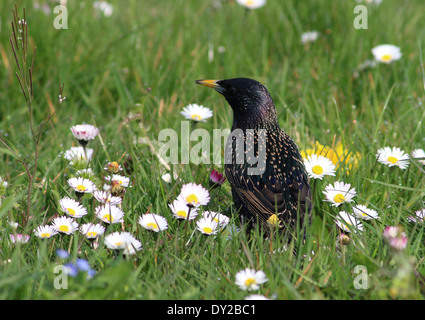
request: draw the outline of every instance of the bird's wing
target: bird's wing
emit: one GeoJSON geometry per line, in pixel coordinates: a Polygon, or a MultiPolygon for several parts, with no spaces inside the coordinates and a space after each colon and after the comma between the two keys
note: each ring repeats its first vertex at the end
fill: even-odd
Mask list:
{"type": "Polygon", "coordinates": [[[267,224],[267,220],[274,214],[278,216],[280,220],[286,223],[295,224],[298,211],[301,217],[310,210],[311,196],[311,191],[307,176],[305,173],[304,166],[298,151],[294,143],[290,140],[291,145],[288,145],[289,153],[285,160],[285,168],[281,160],[273,163],[268,158],[265,172],[260,175],[249,175],[247,169],[251,166],[247,163],[236,165],[227,165],[225,170],[227,178],[232,187],[232,191],[236,202],[243,206],[242,210],[258,219],[261,224],[267,224]]]}

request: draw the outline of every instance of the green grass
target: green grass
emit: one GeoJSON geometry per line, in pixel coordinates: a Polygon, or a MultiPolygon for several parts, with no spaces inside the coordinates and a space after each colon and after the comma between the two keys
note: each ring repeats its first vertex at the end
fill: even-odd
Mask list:
{"type": "MultiPolygon", "coordinates": [[[[416,148],[425,148],[424,74],[425,26],[422,0],[384,0],[379,7],[369,6],[368,30],[356,30],[353,26],[355,0],[269,1],[265,7],[249,12],[233,1],[191,0],[111,1],[115,12],[108,18],[93,12],[92,1],[68,1],[68,30],[56,30],[53,26],[54,14],[47,15],[33,8],[32,1],[16,1],[20,13],[25,6],[28,24],[30,53],[37,46],[34,70],[34,122],[38,124],[53,110],[57,113],[41,137],[38,169],[32,194],[29,224],[23,225],[28,182],[23,166],[1,144],[0,175],[9,184],[0,206],[0,299],[242,299],[249,294],[235,286],[235,274],[246,267],[263,270],[269,279],[258,292],[270,298],[285,299],[422,299],[421,286],[413,275],[414,269],[425,275],[423,225],[408,223],[407,217],[424,207],[424,167],[414,163],[406,170],[386,167],[375,160],[376,150],[386,146],[397,146],[408,152],[416,148]],[[226,234],[208,238],[196,231],[187,245],[195,224],[182,224],[172,218],[168,207],[184,183],[195,182],[207,186],[210,165],[173,165],[180,179],[167,185],[161,178],[165,170],[149,146],[140,142],[149,139],[158,150],[158,134],[163,129],[172,128],[180,133],[181,109],[192,102],[214,109],[214,118],[197,126],[207,130],[231,128],[232,111],[221,96],[194,83],[195,79],[249,77],[266,84],[275,102],[281,127],[305,150],[318,141],[326,146],[340,140],[346,149],[361,156],[358,165],[349,171],[338,169],[336,176],[313,182],[314,207],[312,224],[308,229],[305,243],[295,242],[285,251],[283,239],[265,240],[255,230],[249,238],[243,233],[229,241],[226,234]],[[67,195],[74,196],[65,183],[75,172],[59,154],[77,143],[72,137],[70,126],[85,122],[101,127],[101,136],[88,145],[96,151],[91,166],[99,179],[105,175],[103,168],[108,161],[118,161],[123,165],[130,155],[132,160],[131,185],[124,198],[125,228],[142,242],[143,248],[137,255],[126,259],[107,250],[102,242],[93,250],[77,231],[72,237],[55,237],[44,242],[33,236],[27,244],[13,245],[9,242],[10,221],[20,222],[19,233],[29,233],[57,213],[59,199],[67,195]],[[333,220],[340,210],[351,210],[349,205],[336,208],[323,201],[324,186],[337,180],[349,183],[359,192],[355,200],[379,211],[380,219],[364,223],[364,232],[350,235],[353,241],[345,247],[337,243],[338,229],[333,220]],[[54,252],[61,247],[70,251],[70,261],[86,258],[97,273],[90,281],[82,275],[69,279],[67,291],[54,289],[55,266],[64,262],[54,252]],[[390,65],[379,64],[374,68],[358,71],[358,65],[372,58],[371,48],[386,42],[401,47],[403,58],[390,65]],[[408,237],[408,247],[396,255],[384,242],[381,232],[389,225],[402,225],[408,237]],[[138,226],[137,218],[148,210],[165,216],[170,224],[167,232],[152,234],[138,226]],[[356,265],[366,265],[369,275],[369,289],[355,289],[356,265]],[[300,43],[301,33],[310,30],[320,31],[319,40],[306,46],[300,43]],[[65,83],[66,103],[56,104],[60,82],[65,83]],[[214,61],[207,60],[209,48],[214,49],[214,61]]],[[[16,67],[10,43],[13,1],[0,1],[0,135],[17,154],[31,165],[34,160],[34,147],[26,104],[15,75],[16,67]]],[[[212,201],[205,209],[224,212],[239,226],[239,221],[233,209],[228,182],[212,193],[212,201]]],[[[95,202],[86,197],[83,201],[92,218],[95,202]]],[[[120,230],[120,224],[107,230],[120,230]]]]}

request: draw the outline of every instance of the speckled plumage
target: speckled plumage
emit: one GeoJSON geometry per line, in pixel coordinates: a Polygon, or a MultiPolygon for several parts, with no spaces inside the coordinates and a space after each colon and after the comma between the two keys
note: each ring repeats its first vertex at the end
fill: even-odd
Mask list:
{"type": "Polygon", "coordinates": [[[275,214],[278,218],[278,229],[294,231],[298,223],[303,223],[306,216],[309,216],[311,209],[311,190],[301,155],[295,143],[279,126],[273,101],[266,88],[257,81],[244,78],[236,78],[225,80],[200,80],[196,82],[211,87],[223,94],[232,108],[234,116],[232,129],[232,133],[227,143],[227,152],[231,152],[231,159],[225,166],[226,176],[231,185],[234,203],[242,217],[249,221],[250,225],[258,223],[265,232],[269,233],[271,226],[269,219],[275,214]],[[237,139],[244,139],[245,145],[243,157],[244,162],[237,161],[241,151],[237,144],[237,139]],[[263,165],[265,169],[261,174],[249,174],[248,169],[263,165]],[[265,163],[255,162],[252,156],[256,157],[265,150],[265,163]],[[266,133],[266,141],[261,139],[261,129],[266,133]],[[253,137],[254,143],[247,143],[253,137]]]}

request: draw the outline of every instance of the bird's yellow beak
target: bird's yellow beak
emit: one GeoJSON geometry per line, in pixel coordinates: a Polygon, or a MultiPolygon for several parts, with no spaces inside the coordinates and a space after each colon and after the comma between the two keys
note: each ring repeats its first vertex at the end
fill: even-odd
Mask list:
{"type": "Polygon", "coordinates": [[[217,88],[221,86],[217,83],[220,80],[196,80],[196,83],[199,84],[209,87],[213,88],[217,88]]]}

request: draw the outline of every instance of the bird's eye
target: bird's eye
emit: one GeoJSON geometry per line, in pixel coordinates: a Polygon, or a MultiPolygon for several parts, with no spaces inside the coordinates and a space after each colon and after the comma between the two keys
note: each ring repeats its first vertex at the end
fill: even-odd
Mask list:
{"type": "Polygon", "coordinates": [[[229,86],[227,89],[227,91],[231,94],[235,94],[236,92],[236,88],[232,86],[229,86]]]}

